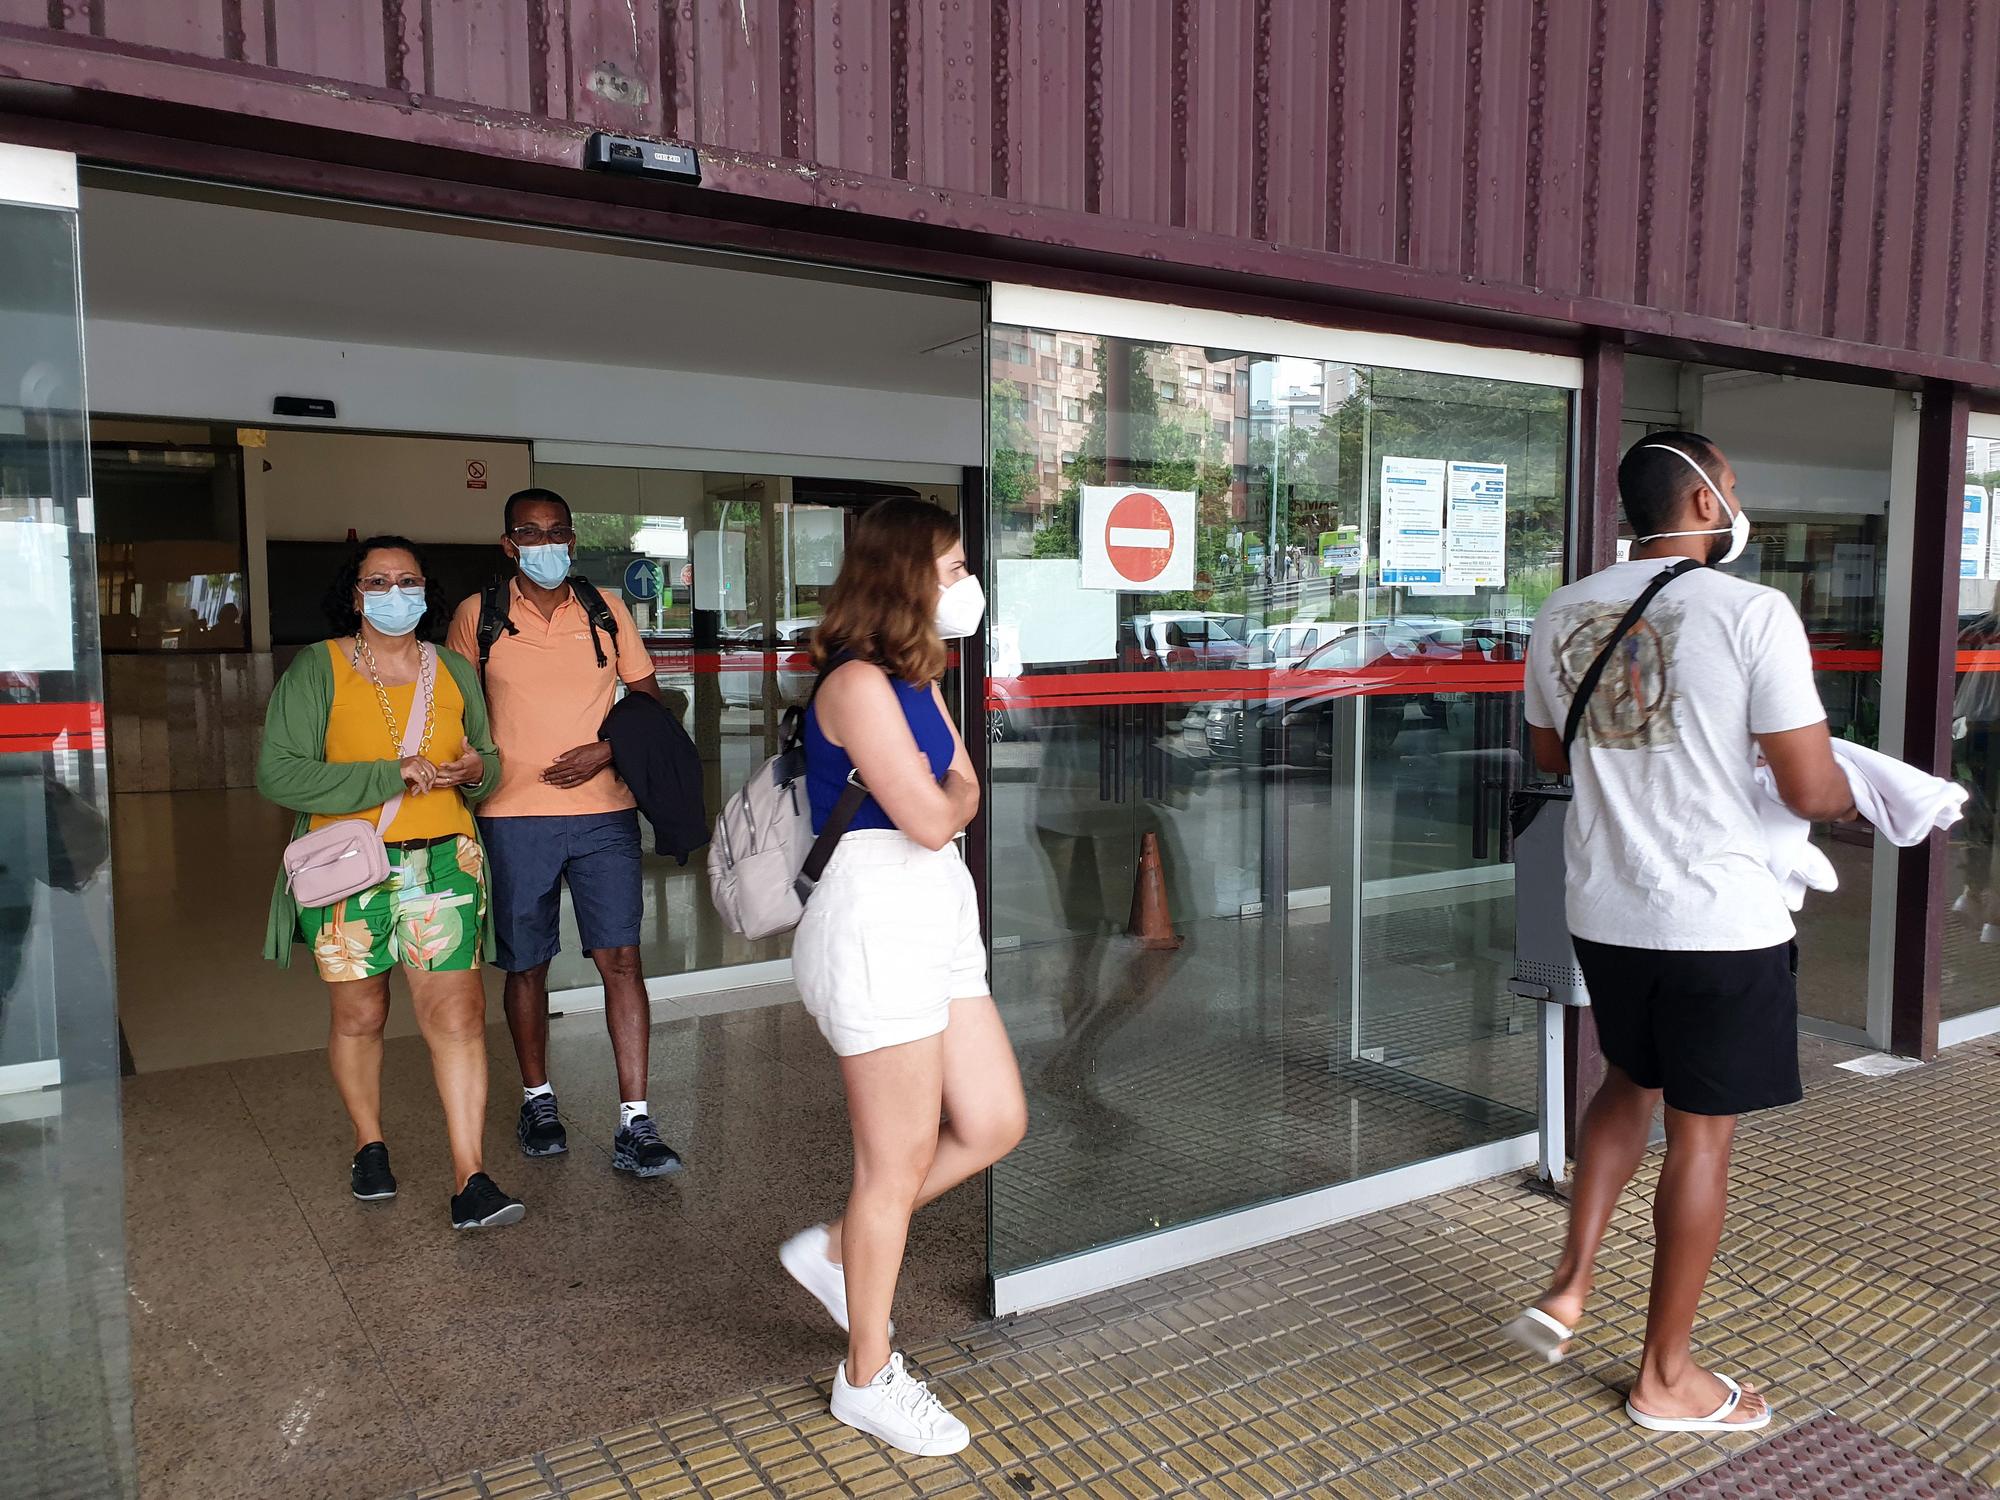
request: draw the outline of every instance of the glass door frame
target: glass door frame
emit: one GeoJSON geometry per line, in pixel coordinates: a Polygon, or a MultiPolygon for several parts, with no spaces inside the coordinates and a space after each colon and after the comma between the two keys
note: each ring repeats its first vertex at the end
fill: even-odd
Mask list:
{"type": "MultiPolygon", "coordinates": [[[[1402,334],[1335,328],[1274,318],[1009,284],[991,288],[986,333],[988,360],[994,327],[1052,330],[1153,345],[1252,351],[1264,355],[1499,380],[1564,389],[1576,404],[1587,386],[1582,353],[1558,353],[1442,341],[1402,334]]],[[[1044,1307],[1443,1190],[1531,1166],[1538,1158],[1540,1132],[1533,1131],[1181,1224],[1001,1273],[989,1262],[990,1308],[999,1315],[1044,1307]]],[[[1573,534],[1576,506],[1573,494],[1564,514],[1573,534]]],[[[988,472],[995,452],[989,405],[988,472]]],[[[983,895],[991,872],[977,870],[983,895]]],[[[989,1178],[989,1216],[996,1210],[989,1178]]],[[[989,958],[995,937],[988,925],[989,958]]]]}

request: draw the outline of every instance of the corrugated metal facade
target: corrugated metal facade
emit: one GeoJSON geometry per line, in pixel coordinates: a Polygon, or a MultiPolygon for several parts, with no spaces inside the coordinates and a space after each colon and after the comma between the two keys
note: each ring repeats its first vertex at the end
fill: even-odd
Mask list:
{"type": "Polygon", "coordinates": [[[481,128],[486,149],[543,161],[560,159],[583,131],[601,127],[700,143],[721,188],[1062,244],[1079,222],[1099,227],[1102,250],[1228,267],[1230,244],[1323,257],[1323,282],[1352,286],[1366,266],[1403,268],[1406,286],[1434,300],[1589,322],[1592,307],[1638,306],[1708,320],[2000,365],[2000,5],[1988,0],[774,0],[0,0],[0,72],[410,139],[434,139],[441,120],[481,128]]]}

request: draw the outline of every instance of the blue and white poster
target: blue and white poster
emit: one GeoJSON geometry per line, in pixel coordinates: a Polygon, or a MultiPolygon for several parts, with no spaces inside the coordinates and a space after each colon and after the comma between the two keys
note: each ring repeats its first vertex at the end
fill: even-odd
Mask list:
{"type": "Polygon", "coordinates": [[[1507,470],[1504,463],[1451,461],[1448,466],[1448,522],[1446,534],[1445,583],[1458,588],[1497,588],[1505,586],[1505,549],[1507,470]]]}
{"type": "Polygon", "coordinates": [[[1974,579],[1985,576],[1987,564],[1987,534],[1990,522],[1990,498],[1985,488],[1967,484],[1964,488],[1960,573],[1962,578],[1974,579]]]}
{"type": "Polygon", "coordinates": [[[1446,462],[1441,459],[1422,459],[1387,456],[1383,457],[1380,486],[1381,582],[1386,585],[1442,584],[1445,580],[1445,534],[1446,462]]]}

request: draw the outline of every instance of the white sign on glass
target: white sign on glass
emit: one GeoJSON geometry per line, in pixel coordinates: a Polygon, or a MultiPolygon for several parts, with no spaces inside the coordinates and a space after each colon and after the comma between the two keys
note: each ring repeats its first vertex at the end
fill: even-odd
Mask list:
{"type": "Polygon", "coordinates": [[[1445,584],[1464,588],[1504,587],[1507,471],[1504,463],[1452,461],[1448,464],[1448,512],[1445,545],[1445,584]]]}
{"type": "Polygon", "coordinates": [[[1188,591],[1194,584],[1196,540],[1196,493],[1113,485],[1081,487],[1080,533],[1082,557],[1081,586],[1086,589],[1122,592],[1188,591]]]}
{"type": "Polygon", "coordinates": [[[1111,592],[1086,589],[1081,582],[1081,563],[1075,559],[1001,559],[996,565],[993,635],[993,671],[996,676],[1014,676],[1025,666],[1113,660],[1117,651],[1117,600],[1111,592]]]}
{"type": "Polygon", "coordinates": [[[23,672],[67,672],[75,669],[72,581],[67,527],[57,523],[23,521],[0,524],[0,670],[23,672]]]}
{"type": "Polygon", "coordinates": [[[746,540],[743,532],[707,530],[695,533],[692,558],[694,599],[693,609],[722,612],[747,609],[746,540]]]}
{"type": "Polygon", "coordinates": [[[1445,580],[1444,518],[1446,491],[1446,461],[1384,456],[1380,482],[1381,582],[1386,585],[1444,584],[1445,580]]]}

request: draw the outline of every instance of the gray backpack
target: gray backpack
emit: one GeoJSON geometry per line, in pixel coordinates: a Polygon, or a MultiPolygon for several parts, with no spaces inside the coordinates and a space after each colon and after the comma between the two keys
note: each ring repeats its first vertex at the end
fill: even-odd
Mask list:
{"type": "Polygon", "coordinates": [[[783,716],[780,752],[762,764],[721,810],[708,851],[708,870],[713,902],[728,929],[750,940],[760,940],[795,927],[837,844],[868,795],[857,776],[851,776],[823,831],[814,838],[806,782],[804,711],[794,705],[783,716]]]}

